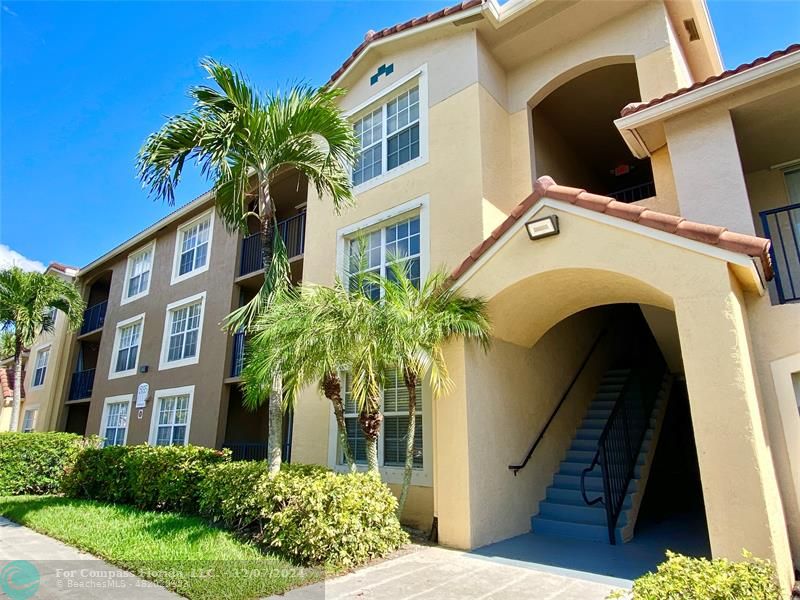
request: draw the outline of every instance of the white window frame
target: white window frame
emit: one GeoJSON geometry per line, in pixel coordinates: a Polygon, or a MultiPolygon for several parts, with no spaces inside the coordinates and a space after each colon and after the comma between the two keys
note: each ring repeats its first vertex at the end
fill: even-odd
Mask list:
{"type": "Polygon", "coordinates": [[[171,285],[181,282],[207,271],[208,271],[211,260],[211,255],[213,243],[213,235],[215,220],[215,213],[213,208],[200,214],[177,228],[175,236],[175,245],[171,281],[171,285]],[[183,233],[200,222],[209,218],[209,228],[208,247],[206,261],[205,265],[187,272],[179,276],[179,271],[183,233]]]}
{"type": "Polygon", "coordinates": [[[51,351],[51,345],[49,344],[37,349],[35,357],[34,366],[31,378],[31,389],[40,389],[45,386],[51,351]],[[47,354],[46,359],[42,369],[44,370],[41,383],[35,385],[37,371],[39,371],[39,357],[46,352],[47,354]]]}
{"type": "Polygon", "coordinates": [[[26,407],[23,407],[21,418],[19,425],[19,431],[23,433],[35,432],[38,420],[40,409],[39,404],[30,406],[26,407]],[[31,428],[26,430],[25,427],[25,418],[27,414],[33,412],[33,422],[31,428]]]}
{"type": "Polygon", "coordinates": [[[368,114],[380,108],[382,112],[383,125],[382,170],[381,174],[358,185],[353,188],[354,194],[362,193],[428,163],[428,116],[429,106],[427,64],[424,64],[401,79],[351,110],[344,113],[346,118],[354,123],[368,114]],[[419,86],[419,143],[420,149],[419,156],[387,172],[387,135],[385,130],[386,120],[386,104],[400,94],[416,86],[419,86]]]}
{"type": "Polygon", "coordinates": [[[105,447],[105,432],[107,428],[107,419],[109,415],[109,406],[112,404],[120,404],[127,403],[127,420],[122,445],[127,445],[127,439],[130,428],[133,402],[133,394],[126,394],[116,396],[106,397],[104,401],[100,425],[99,435],[103,440],[103,444],[105,447]]]}
{"type": "Polygon", "coordinates": [[[150,445],[155,446],[157,437],[158,421],[161,400],[166,397],[185,395],[189,395],[189,401],[187,414],[186,431],[184,441],[184,445],[189,445],[189,440],[195,389],[194,385],[156,390],[154,393],[150,422],[150,429],[148,439],[150,445]]]}
{"type": "Polygon", "coordinates": [[[140,314],[121,321],[116,324],[114,340],[109,368],[109,379],[117,379],[137,374],[145,328],[145,313],[140,314]],[[119,372],[115,371],[121,340],[121,330],[130,325],[134,324],[139,321],[141,321],[139,339],[134,367],[131,369],[119,372]]]}
{"type": "Polygon", "coordinates": [[[205,315],[205,308],[207,291],[205,291],[171,303],[167,305],[165,312],[165,317],[164,326],[159,364],[159,370],[164,370],[196,364],[199,362],[205,315]],[[171,328],[171,316],[172,312],[191,304],[199,302],[201,307],[200,312],[199,326],[197,338],[197,347],[195,356],[174,361],[168,361],[169,343],[171,328]]]}
{"type": "Polygon", "coordinates": [[[121,298],[120,305],[124,305],[146,296],[149,294],[149,290],[152,283],[154,260],[156,245],[156,239],[146,245],[129,254],[127,258],[127,263],[121,298]],[[138,257],[146,252],[150,252],[149,271],[149,275],[146,289],[128,297],[129,282],[132,275],[132,269],[135,261],[138,257]]]}
{"type": "MultiPolygon", "coordinates": [[[[433,475],[432,462],[433,458],[432,443],[432,418],[431,403],[432,393],[426,377],[421,383],[422,392],[417,399],[417,425],[422,424],[423,438],[423,467],[412,469],[411,485],[429,487],[433,485],[433,475]]],[[[348,465],[340,463],[340,452],[338,440],[338,426],[331,406],[329,415],[328,467],[335,471],[344,473],[349,471],[348,465]]],[[[382,421],[378,442],[378,457],[379,471],[384,482],[396,484],[402,483],[404,474],[404,466],[384,466],[384,431],[385,421],[382,421]]],[[[358,471],[367,471],[367,464],[357,464],[358,471]]],[[[382,393],[381,411],[383,414],[383,395],[382,393]]],[[[342,373],[342,383],[344,386],[344,378],[342,373]]]]}
{"type": "MultiPolygon", "coordinates": [[[[423,283],[429,272],[430,266],[430,252],[429,195],[424,195],[379,213],[337,230],[337,272],[343,281],[347,281],[347,273],[349,265],[349,255],[348,244],[359,236],[373,232],[379,229],[384,229],[392,224],[418,215],[420,220],[420,277],[423,283]]],[[[382,238],[382,264],[385,264],[385,245],[382,238]]]]}

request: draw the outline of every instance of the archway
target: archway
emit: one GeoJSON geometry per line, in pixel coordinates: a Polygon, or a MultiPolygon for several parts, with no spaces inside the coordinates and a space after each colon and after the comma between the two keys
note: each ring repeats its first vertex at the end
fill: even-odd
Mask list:
{"type": "Polygon", "coordinates": [[[633,157],[613,123],[627,104],[641,101],[637,72],[634,62],[619,57],[615,60],[595,61],[566,73],[544,88],[531,103],[534,159],[536,176],[549,175],[555,179],[627,202],[638,201],[655,195],[652,170],[649,159],[640,160],[633,157]]]}

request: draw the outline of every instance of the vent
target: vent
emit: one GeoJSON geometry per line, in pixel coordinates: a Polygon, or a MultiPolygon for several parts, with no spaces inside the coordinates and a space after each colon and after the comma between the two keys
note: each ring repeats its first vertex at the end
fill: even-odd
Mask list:
{"type": "Polygon", "coordinates": [[[691,18],[683,20],[683,24],[689,36],[689,41],[696,41],[700,39],[700,35],[695,22],[694,18],[691,18]]]}

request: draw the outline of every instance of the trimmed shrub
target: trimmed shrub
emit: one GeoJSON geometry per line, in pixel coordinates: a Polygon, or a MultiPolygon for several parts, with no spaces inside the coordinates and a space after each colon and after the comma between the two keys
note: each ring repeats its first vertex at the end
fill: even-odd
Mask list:
{"type": "Polygon", "coordinates": [[[337,474],[321,467],[305,465],[289,465],[274,477],[269,476],[266,463],[233,463],[212,467],[200,487],[200,505],[202,514],[227,527],[253,538],[260,546],[306,564],[321,564],[339,567],[349,567],[386,554],[404,544],[408,539],[395,515],[397,503],[389,488],[372,474],[337,474]]]}
{"type": "Polygon", "coordinates": [[[740,562],[734,562],[724,559],[693,558],[667,551],[667,561],[659,565],[655,573],[648,573],[634,581],[631,593],[618,592],[609,597],[620,598],[629,597],[636,600],[778,600],[782,597],[778,586],[774,566],[769,562],[755,558],[747,552],[743,552],[744,560],[740,562]]]}
{"type": "Polygon", "coordinates": [[[195,514],[198,510],[198,487],[210,467],[229,460],[230,452],[195,446],[116,446],[86,450],[78,459],[74,467],[64,480],[63,490],[66,495],[110,502],[127,503],[143,509],[156,510],[170,510],[195,514]]]}
{"type": "Polygon", "coordinates": [[[0,432],[0,495],[41,494],[50,494],[58,491],[63,475],[72,467],[85,447],[98,444],[97,438],[84,438],[76,434],[52,432],[44,433],[33,432],[29,433],[0,432]]]}

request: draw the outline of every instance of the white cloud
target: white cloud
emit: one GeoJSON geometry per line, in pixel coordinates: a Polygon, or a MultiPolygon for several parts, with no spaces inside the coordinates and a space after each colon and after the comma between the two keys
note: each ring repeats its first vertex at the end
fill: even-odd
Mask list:
{"type": "Polygon", "coordinates": [[[13,266],[17,266],[27,271],[36,271],[43,272],[46,266],[41,262],[29,259],[4,244],[0,244],[0,269],[5,269],[13,266]]]}

